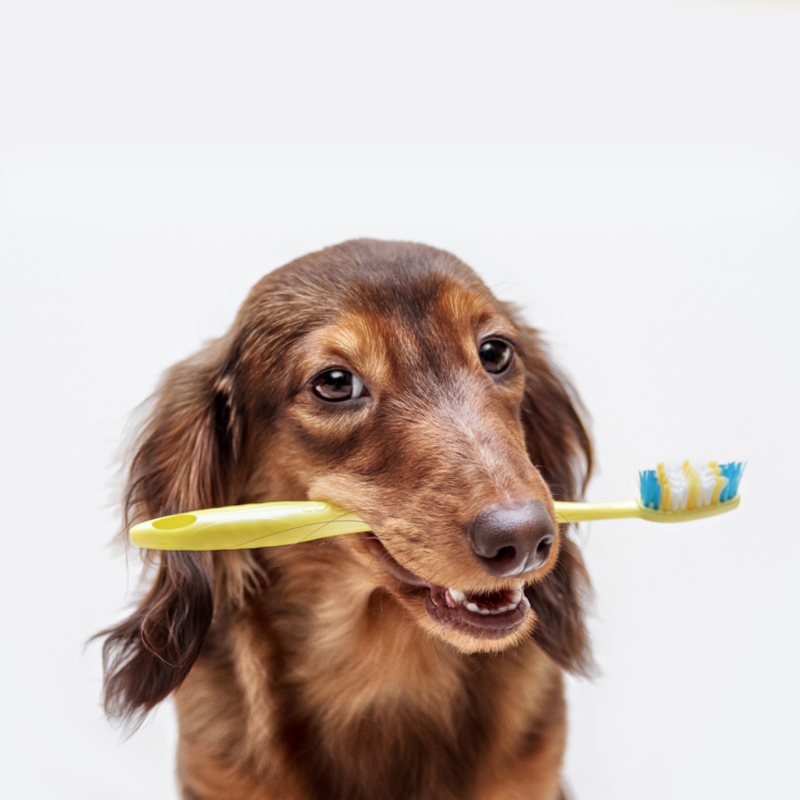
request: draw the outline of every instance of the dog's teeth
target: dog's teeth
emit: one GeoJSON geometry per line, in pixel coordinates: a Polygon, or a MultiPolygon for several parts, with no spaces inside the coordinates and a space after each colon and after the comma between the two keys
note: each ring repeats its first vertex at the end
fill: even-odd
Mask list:
{"type": "Polygon", "coordinates": [[[522,598],[522,590],[521,586],[514,590],[509,599],[510,602],[503,606],[486,608],[478,606],[475,602],[469,601],[466,594],[456,589],[448,588],[448,593],[453,600],[459,603],[467,610],[473,613],[478,613],[482,615],[495,615],[505,613],[517,608],[522,598]]]}

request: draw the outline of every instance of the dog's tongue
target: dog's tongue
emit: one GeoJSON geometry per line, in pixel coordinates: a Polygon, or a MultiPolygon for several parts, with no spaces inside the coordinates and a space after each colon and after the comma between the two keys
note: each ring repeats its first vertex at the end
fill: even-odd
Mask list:
{"type": "Polygon", "coordinates": [[[476,594],[467,593],[466,596],[469,601],[488,606],[504,605],[510,597],[511,592],[501,591],[497,591],[493,592],[476,594]]]}

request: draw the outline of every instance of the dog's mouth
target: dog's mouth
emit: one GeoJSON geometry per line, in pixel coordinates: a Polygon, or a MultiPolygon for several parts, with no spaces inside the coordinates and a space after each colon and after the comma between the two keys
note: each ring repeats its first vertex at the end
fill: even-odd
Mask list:
{"type": "Polygon", "coordinates": [[[512,633],[524,623],[530,611],[530,605],[524,593],[524,582],[517,582],[510,588],[487,592],[470,592],[434,584],[418,576],[395,561],[380,541],[372,535],[362,535],[362,540],[367,548],[379,561],[385,570],[404,585],[409,593],[422,595],[424,607],[429,617],[439,625],[482,638],[502,638],[512,633]]]}

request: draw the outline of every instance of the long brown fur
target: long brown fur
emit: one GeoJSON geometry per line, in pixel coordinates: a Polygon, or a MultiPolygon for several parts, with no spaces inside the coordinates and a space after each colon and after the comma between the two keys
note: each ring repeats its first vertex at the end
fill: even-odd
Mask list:
{"type": "MultiPolygon", "coordinates": [[[[133,451],[125,503],[127,527],[144,519],[206,507],[276,500],[325,500],[351,509],[370,522],[389,559],[432,584],[485,593],[510,589],[511,580],[489,574],[471,549],[465,529],[483,509],[521,499],[542,502],[554,520],[552,500],[578,497],[591,469],[592,451],[571,387],[552,365],[536,331],[522,324],[513,308],[496,300],[470,269],[447,252],[416,244],[357,240],[308,255],[266,276],[253,288],[229,333],[167,373],[133,451]],[[324,403],[309,388],[315,376],[335,366],[360,375],[370,396],[342,404],[324,403]],[[477,357],[478,342],[498,335],[514,344],[514,360],[506,375],[489,375],[477,357]]],[[[425,591],[394,576],[361,536],[347,536],[254,551],[149,554],[156,570],[151,588],[129,619],[105,632],[106,709],[112,717],[136,721],[173,693],[179,721],[178,774],[183,797],[306,800],[546,800],[560,797],[560,770],[566,735],[562,672],[585,673],[591,664],[581,602],[589,585],[580,554],[561,529],[544,565],[523,575],[531,610],[516,629],[486,637],[463,625],[438,623],[425,609],[425,591]]]]}

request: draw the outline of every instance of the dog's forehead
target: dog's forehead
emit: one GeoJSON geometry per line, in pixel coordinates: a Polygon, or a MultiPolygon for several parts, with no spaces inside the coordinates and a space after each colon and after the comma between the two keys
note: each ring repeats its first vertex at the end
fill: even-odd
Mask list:
{"type": "Polygon", "coordinates": [[[266,275],[254,288],[240,312],[237,323],[242,360],[262,370],[280,361],[291,368],[298,380],[308,380],[308,370],[319,370],[329,364],[358,369],[368,360],[369,372],[377,374],[379,367],[397,373],[417,368],[444,374],[473,358],[476,340],[496,333],[514,340],[518,333],[505,305],[497,300],[473,270],[449,253],[420,245],[359,240],[306,256],[266,275]]]}
{"type": "Polygon", "coordinates": [[[352,365],[357,364],[372,374],[430,367],[439,372],[446,364],[455,365],[473,357],[476,339],[489,334],[499,334],[514,338],[516,328],[485,287],[478,289],[452,282],[442,282],[433,293],[428,286],[422,286],[419,294],[413,291],[414,287],[382,287],[388,291],[376,291],[374,287],[364,293],[358,301],[349,303],[328,322],[312,331],[305,339],[303,349],[309,358],[339,358],[352,365]]]}
{"type": "Polygon", "coordinates": [[[429,318],[444,294],[456,292],[482,299],[486,304],[496,302],[487,288],[473,270],[450,253],[419,244],[370,240],[355,240],[302,257],[264,276],[254,288],[244,307],[257,315],[262,312],[272,315],[281,307],[299,315],[312,313],[320,320],[328,319],[341,310],[358,309],[415,322],[429,318]]]}
{"type": "Polygon", "coordinates": [[[427,274],[409,277],[407,272],[398,276],[390,272],[383,276],[384,280],[375,280],[356,284],[342,311],[352,313],[364,313],[381,318],[389,322],[423,330],[444,325],[451,327],[465,328],[483,324],[488,318],[505,318],[498,303],[485,286],[477,280],[467,281],[456,280],[449,276],[438,274],[427,274]]]}

